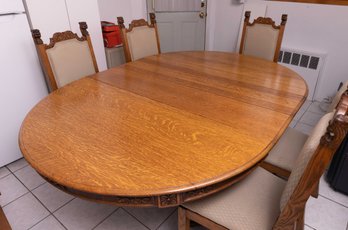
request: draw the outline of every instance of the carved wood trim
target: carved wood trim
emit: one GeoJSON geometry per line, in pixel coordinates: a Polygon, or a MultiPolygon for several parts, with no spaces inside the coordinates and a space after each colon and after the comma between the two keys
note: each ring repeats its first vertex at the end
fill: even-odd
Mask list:
{"type": "Polygon", "coordinates": [[[45,44],[45,48],[48,49],[52,48],[54,47],[56,43],[63,41],[69,40],[71,39],[75,39],[79,41],[85,41],[87,40],[85,36],[79,37],[77,34],[70,31],[66,31],[64,32],[60,32],[54,33],[52,38],[50,38],[50,42],[49,44],[45,44]]]}
{"type": "Polygon", "coordinates": [[[57,188],[72,195],[88,200],[101,203],[105,203],[124,206],[149,207],[158,207],[162,208],[169,207],[175,207],[185,202],[196,200],[201,198],[212,194],[224,189],[241,180],[251,173],[256,167],[253,167],[247,171],[237,176],[215,184],[189,191],[178,193],[167,194],[150,196],[114,196],[108,195],[94,194],[82,191],[77,190],[64,186],[53,181],[41,175],[43,178],[57,188]]]}

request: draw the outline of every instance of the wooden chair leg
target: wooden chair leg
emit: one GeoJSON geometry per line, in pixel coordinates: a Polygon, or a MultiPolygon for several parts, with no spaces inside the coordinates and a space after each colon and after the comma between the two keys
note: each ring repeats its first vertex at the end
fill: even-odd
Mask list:
{"type": "Polygon", "coordinates": [[[289,177],[291,172],[285,169],[283,169],[277,166],[271,164],[264,161],[260,163],[260,166],[265,169],[271,173],[275,174],[277,176],[286,180],[288,180],[289,177]]]}
{"type": "Polygon", "coordinates": [[[319,194],[319,180],[318,183],[317,183],[315,188],[312,192],[311,196],[315,198],[318,198],[319,194]]]}
{"type": "Polygon", "coordinates": [[[184,208],[180,207],[178,209],[178,229],[181,230],[189,230],[190,228],[190,220],[187,216],[186,214],[186,210],[184,208]]]}
{"type": "Polygon", "coordinates": [[[298,218],[296,222],[296,230],[304,230],[304,223],[305,211],[303,210],[304,211],[300,213],[298,218]]]}
{"type": "Polygon", "coordinates": [[[1,207],[0,208],[0,229],[3,230],[10,230],[13,228],[11,228],[9,223],[1,207]]]}

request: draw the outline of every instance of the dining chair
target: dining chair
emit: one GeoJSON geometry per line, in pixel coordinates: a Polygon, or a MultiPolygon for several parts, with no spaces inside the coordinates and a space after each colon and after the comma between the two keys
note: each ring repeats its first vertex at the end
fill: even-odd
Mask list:
{"type": "Polygon", "coordinates": [[[126,62],[130,62],[149,56],[156,55],[161,53],[158,31],[156,22],[156,18],[154,13],[150,13],[150,25],[145,19],[134,20],[130,23],[128,29],[125,28],[124,21],[123,17],[117,17],[118,24],[121,29],[121,39],[122,37],[124,51],[126,62]]]}
{"type": "Polygon", "coordinates": [[[234,185],[220,192],[206,198],[184,204],[179,209],[179,229],[189,229],[191,220],[210,229],[235,229],[262,230],[275,229],[280,230],[293,229],[300,230],[304,228],[304,216],[306,203],[312,193],[330,161],[333,155],[343,140],[348,131],[348,93],[344,93],[335,113],[331,112],[322,117],[307,140],[296,161],[295,166],[287,182],[260,167],[256,168],[248,177],[234,185]]]}
{"type": "Polygon", "coordinates": [[[44,44],[42,40],[40,31],[37,29],[32,30],[32,36],[34,40],[45,75],[45,76],[51,92],[71,82],[92,74],[99,72],[93,48],[89,34],[87,30],[88,27],[86,22],[79,22],[80,29],[82,36],[80,37],[71,31],[59,32],[53,34],[49,44],[44,44]]]}
{"type": "Polygon", "coordinates": [[[240,49],[239,53],[241,54],[253,56],[265,59],[276,62],[278,61],[279,54],[286,23],[287,21],[287,15],[283,14],[281,18],[281,24],[277,27],[274,22],[271,18],[259,17],[252,22],[254,23],[249,23],[251,12],[246,10],[241,41],[240,49]]]}
{"type": "MultiPolygon", "coordinates": [[[[279,140],[269,153],[267,157],[261,164],[262,167],[271,172],[287,180],[295,164],[296,159],[300,150],[306,141],[309,136],[293,128],[288,127],[279,140]]],[[[347,80],[341,87],[335,96],[327,111],[329,112],[333,112],[338,104],[342,95],[347,90],[348,84],[347,80]]],[[[312,196],[317,197],[317,192],[312,196]]]]}

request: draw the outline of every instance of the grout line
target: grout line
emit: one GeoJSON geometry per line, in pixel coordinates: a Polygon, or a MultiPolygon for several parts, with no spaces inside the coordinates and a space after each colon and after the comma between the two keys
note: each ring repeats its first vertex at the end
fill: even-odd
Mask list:
{"type": "Polygon", "coordinates": [[[319,192],[319,196],[323,197],[323,198],[328,200],[339,205],[343,207],[348,208],[348,206],[345,206],[345,205],[338,202],[334,200],[333,199],[320,194],[319,192]]]}
{"type": "MultiPolygon", "coordinates": [[[[33,190],[34,190],[47,182],[45,179],[44,182],[35,187],[31,189],[27,187],[24,183],[24,181],[23,183],[19,177],[18,179],[18,176],[14,173],[12,173],[17,180],[26,188],[31,192],[33,190]]],[[[16,173],[18,171],[17,169],[16,173]]],[[[42,178],[40,175],[39,176],[42,178]]],[[[23,168],[25,168],[24,166],[23,168]]]]}
{"type": "MultiPolygon", "coordinates": [[[[36,195],[30,191],[30,193],[32,193],[32,194],[38,201],[50,214],[51,215],[66,229],[67,229],[64,225],[59,219],[54,216],[53,212],[50,211],[44,204],[36,195]]],[[[47,218],[46,216],[43,220],[46,218],[47,218]]],[[[67,202],[68,203],[71,201],[67,202]]]]}
{"type": "Polygon", "coordinates": [[[91,229],[93,230],[103,223],[103,222],[116,212],[121,208],[119,207],[116,208],[116,209],[104,218],[98,223],[95,225],[96,226],[91,229]]]}
{"type": "Polygon", "coordinates": [[[136,220],[140,223],[146,228],[150,230],[152,230],[148,227],[143,223],[135,216],[124,208],[122,208],[123,210],[136,220]]]}
{"type": "Polygon", "coordinates": [[[26,195],[30,193],[30,191],[27,191],[27,192],[20,196],[16,198],[10,202],[3,206],[1,207],[4,208],[15,201],[26,195]]]}
{"type": "Polygon", "coordinates": [[[17,169],[13,171],[8,167],[9,165],[19,161],[23,159],[25,160],[26,159],[23,158],[19,159],[16,161],[9,164],[5,166],[3,167],[5,167],[12,173],[16,172],[28,166],[30,165],[28,163],[22,167],[17,169]]]}
{"type": "Polygon", "coordinates": [[[168,217],[155,229],[158,230],[171,216],[175,215],[174,214],[178,209],[179,208],[175,208],[173,212],[168,215],[168,217]]]}
{"type": "Polygon", "coordinates": [[[316,229],[307,224],[304,225],[308,227],[311,229],[316,230],[316,229]]]}
{"type": "Polygon", "coordinates": [[[72,197],[74,198],[72,199],[57,209],[51,214],[55,215],[53,214],[56,213],[56,212],[64,207],[74,200],[76,199],[76,197],[72,197]]]}
{"type": "MultiPolygon", "coordinates": [[[[312,104],[314,102],[308,101],[309,102],[310,102],[309,106],[306,108],[302,114],[298,119],[298,121],[301,121],[302,118],[312,104]]],[[[299,111],[298,112],[300,111],[302,107],[301,107],[299,111]]],[[[307,102],[306,100],[305,104],[307,102]]],[[[295,115],[296,117],[296,114],[295,115]]]]}
{"type": "Polygon", "coordinates": [[[0,170],[4,168],[5,168],[10,172],[8,174],[4,175],[1,177],[0,176],[0,181],[3,177],[4,178],[11,174],[11,171],[6,168],[6,166],[4,166],[0,168],[0,170]]]}
{"type": "MultiPolygon", "coordinates": [[[[26,187],[22,181],[13,173],[12,173],[17,180],[21,183],[22,183],[23,186],[28,189],[30,194],[32,194],[33,197],[46,209],[49,213],[49,215],[45,217],[37,223],[35,224],[31,227],[29,228],[31,228],[37,224],[42,221],[50,215],[54,216],[55,219],[66,229],[67,229],[63,224],[63,223],[59,221],[47,207],[36,197],[34,193],[32,193],[32,191],[26,187]]],[[[37,187],[33,189],[33,190],[37,188],[46,183],[46,180],[45,183],[43,183],[37,187]]],[[[68,203],[71,201],[67,202],[68,203]]]]}

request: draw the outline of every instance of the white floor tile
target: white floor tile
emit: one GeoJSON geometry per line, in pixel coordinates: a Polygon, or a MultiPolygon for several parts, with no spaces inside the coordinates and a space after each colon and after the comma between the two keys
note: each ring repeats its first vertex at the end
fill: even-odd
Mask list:
{"type": "Polygon", "coordinates": [[[294,128],[298,122],[297,120],[295,120],[291,121],[291,123],[289,125],[289,127],[294,128]]]}
{"type": "Polygon", "coordinates": [[[308,135],[310,135],[312,130],[313,130],[314,127],[306,124],[304,124],[300,122],[299,121],[295,127],[295,129],[296,129],[308,135]]]}
{"type": "Polygon", "coordinates": [[[117,208],[114,206],[108,205],[91,202],[76,198],[63,207],[56,211],[54,215],[67,229],[82,230],[91,229],[99,224],[105,218],[113,212],[117,208]]]}
{"type": "Polygon", "coordinates": [[[13,230],[21,230],[28,229],[36,224],[43,219],[49,215],[49,213],[31,193],[28,193],[15,201],[11,203],[3,208],[5,214],[13,230]]]}
{"type": "Polygon", "coordinates": [[[14,173],[23,184],[30,190],[32,190],[37,187],[46,182],[45,181],[31,166],[27,166],[19,170],[14,173]]]}
{"type": "Polygon", "coordinates": [[[74,198],[73,196],[62,191],[56,188],[52,185],[48,183],[45,183],[32,191],[35,196],[42,202],[49,211],[53,212],[55,211],[74,198]]]}
{"type": "Polygon", "coordinates": [[[334,191],[326,181],[325,182],[324,176],[323,176],[320,181],[319,190],[319,194],[325,197],[343,205],[347,207],[348,207],[348,196],[338,192],[334,191]]]}
{"type": "Polygon", "coordinates": [[[348,219],[348,208],[331,201],[321,196],[320,195],[317,199],[313,198],[309,199],[306,206],[305,219],[305,224],[317,230],[346,230],[347,223],[348,219]]]}
{"type": "Polygon", "coordinates": [[[300,109],[295,116],[293,120],[297,120],[296,121],[300,120],[303,115],[307,110],[311,104],[313,102],[309,101],[305,101],[301,108],[300,109]]]}
{"type": "Polygon", "coordinates": [[[134,216],[145,225],[149,228],[152,229],[156,229],[163,223],[165,219],[169,217],[169,215],[176,209],[174,208],[155,208],[157,207],[151,208],[133,208],[127,207],[126,210],[134,216]]]}
{"type": "Polygon", "coordinates": [[[51,215],[50,215],[43,220],[37,224],[32,228],[29,230],[65,230],[65,228],[51,215]]]}
{"type": "Polygon", "coordinates": [[[178,228],[178,211],[175,211],[161,226],[157,229],[159,230],[177,230],[178,228]]]}
{"type": "Polygon", "coordinates": [[[119,208],[119,209],[104,221],[94,229],[97,230],[115,230],[113,229],[122,230],[147,230],[147,228],[121,208],[119,208]]]}
{"type": "Polygon", "coordinates": [[[322,110],[320,107],[320,102],[314,102],[309,106],[308,111],[315,113],[316,113],[323,115],[327,113],[327,112],[322,110]]]}
{"type": "Polygon", "coordinates": [[[28,165],[27,161],[23,158],[20,159],[8,165],[7,166],[8,169],[12,172],[14,172],[28,165]]]}
{"type": "Polygon", "coordinates": [[[0,179],[12,173],[5,167],[1,167],[3,168],[0,168],[0,179]]]}
{"type": "Polygon", "coordinates": [[[1,191],[0,200],[0,206],[4,206],[9,203],[21,196],[29,192],[23,185],[14,175],[10,174],[0,180],[0,193],[1,191]]]}
{"type": "Polygon", "coordinates": [[[323,115],[321,114],[319,114],[307,111],[302,117],[300,120],[300,122],[311,126],[315,126],[323,115]]]}

